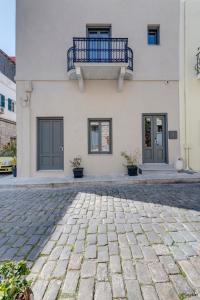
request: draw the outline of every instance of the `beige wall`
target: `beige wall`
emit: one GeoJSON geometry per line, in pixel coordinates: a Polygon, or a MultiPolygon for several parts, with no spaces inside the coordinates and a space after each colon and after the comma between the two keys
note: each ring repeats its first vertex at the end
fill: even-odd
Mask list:
{"type": "Polygon", "coordinates": [[[180,101],[181,123],[181,151],[182,155],[189,166],[190,167],[196,170],[200,170],[200,80],[197,80],[196,71],[195,71],[197,48],[200,47],[200,37],[199,33],[200,23],[200,0],[188,0],[182,2],[181,27],[181,38],[180,59],[181,63],[180,65],[181,69],[180,76],[180,101]],[[189,149],[189,163],[188,160],[188,147],[189,149]],[[186,29],[184,33],[184,28],[186,29]]]}
{"type": "MultiPolygon", "coordinates": [[[[69,164],[69,160],[78,155],[82,157],[86,175],[103,175],[122,174],[126,171],[122,165],[123,161],[120,155],[121,151],[125,150],[132,153],[136,147],[142,151],[142,113],[168,113],[169,130],[179,130],[178,91],[178,82],[172,81],[168,83],[160,81],[143,82],[141,81],[133,82],[129,81],[125,82],[124,91],[121,93],[116,92],[116,81],[87,81],[85,93],[80,93],[75,81],[45,82],[38,82],[33,82],[33,90],[31,100],[31,108],[20,108],[18,127],[18,144],[20,151],[18,157],[19,176],[40,176],[71,175],[71,170],[69,164]],[[36,129],[36,117],[56,116],[64,118],[64,172],[36,172],[36,140],[37,136],[36,129]],[[88,141],[87,118],[112,118],[113,124],[113,154],[97,155],[88,155],[88,141]],[[27,142],[30,138],[30,148],[27,142]],[[30,123],[30,131],[28,128],[30,123]]],[[[173,164],[179,155],[179,140],[169,140],[169,163],[173,164]]],[[[18,92],[23,94],[24,83],[18,83],[18,92]]]]}
{"type": "Polygon", "coordinates": [[[134,52],[134,80],[177,80],[179,59],[178,55],[179,39],[179,0],[103,0],[99,1],[91,0],[61,0],[57,1],[53,0],[17,0],[17,45],[16,49],[17,55],[17,80],[64,80],[67,78],[66,55],[67,49],[72,46],[72,37],[86,37],[86,24],[112,24],[112,37],[124,37],[129,38],[129,44],[132,48],[134,52]],[[147,24],[160,24],[160,46],[147,46],[147,24]]]}
{"type": "MultiPolygon", "coordinates": [[[[122,149],[130,152],[139,147],[142,151],[142,113],[168,113],[168,130],[179,130],[179,110],[178,106],[179,98],[179,0],[103,0],[99,1],[89,0],[58,0],[17,0],[17,85],[18,113],[17,117],[18,127],[18,176],[71,175],[69,160],[78,155],[82,156],[86,175],[120,174],[125,172],[120,155],[122,149]],[[125,37],[129,39],[129,46],[134,50],[134,73],[133,80],[125,82],[122,94],[117,92],[116,81],[102,80],[97,81],[91,80],[85,81],[86,87],[84,93],[80,93],[77,82],[68,80],[66,54],[68,48],[72,46],[72,37],[86,37],[86,24],[112,24],[112,37],[125,37]],[[64,164],[65,168],[64,172],[36,172],[36,149],[37,145],[36,124],[36,117],[55,116],[64,117],[64,164]],[[113,118],[113,155],[88,155],[87,118],[113,118]],[[160,25],[160,46],[147,46],[147,28],[148,24],[160,25]],[[29,79],[34,84],[30,104],[26,104],[25,83],[29,79]]],[[[169,163],[173,164],[179,155],[179,140],[169,140],[169,163]]]]}

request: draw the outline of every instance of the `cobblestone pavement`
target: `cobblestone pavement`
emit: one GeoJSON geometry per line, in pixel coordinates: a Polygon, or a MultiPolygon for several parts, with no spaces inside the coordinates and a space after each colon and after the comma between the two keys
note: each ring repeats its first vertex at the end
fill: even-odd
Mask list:
{"type": "Polygon", "coordinates": [[[33,288],[36,300],[44,299],[49,300],[61,299],[96,300],[126,299],[135,300],[167,300],[186,299],[195,300],[200,299],[200,185],[124,185],[120,186],[108,185],[62,189],[0,190],[0,261],[11,259],[27,259],[32,269],[33,288]]]}

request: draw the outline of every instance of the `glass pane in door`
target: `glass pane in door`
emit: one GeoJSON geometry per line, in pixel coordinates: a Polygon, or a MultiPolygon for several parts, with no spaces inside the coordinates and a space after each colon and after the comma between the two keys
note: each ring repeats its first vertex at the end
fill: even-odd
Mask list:
{"type": "Polygon", "coordinates": [[[159,117],[156,117],[156,133],[155,131],[156,137],[155,136],[156,140],[156,144],[157,146],[161,146],[162,148],[163,144],[163,119],[159,117]]]}
{"type": "Polygon", "coordinates": [[[152,145],[152,135],[151,131],[152,129],[151,118],[149,117],[145,117],[145,123],[144,142],[145,147],[151,147],[152,145]]]}
{"type": "Polygon", "coordinates": [[[97,122],[91,122],[90,125],[90,134],[91,152],[98,152],[100,150],[99,147],[99,123],[97,122]]]}
{"type": "Polygon", "coordinates": [[[102,122],[101,125],[101,147],[102,147],[101,151],[104,152],[109,152],[110,150],[110,126],[109,122],[102,122]]]}

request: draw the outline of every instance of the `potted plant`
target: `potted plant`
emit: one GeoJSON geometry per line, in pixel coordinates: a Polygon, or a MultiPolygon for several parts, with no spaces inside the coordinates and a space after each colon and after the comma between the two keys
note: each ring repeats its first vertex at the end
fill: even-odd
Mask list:
{"type": "Polygon", "coordinates": [[[121,152],[121,156],[126,160],[126,166],[128,171],[128,175],[131,176],[137,176],[138,174],[139,169],[138,166],[140,154],[138,150],[137,150],[132,154],[128,155],[125,151],[121,152]]]}
{"type": "Polygon", "coordinates": [[[29,269],[24,261],[16,262],[10,261],[3,263],[0,267],[0,300],[33,300],[33,293],[31,289],[31,281],[26,280],[26,276],[31,273],[29,269]]]}
{"type": "Polygon", "coordinates": [[[73,169],[74,178],[82,178],[83,176],[83,167],[82,169],[81,164],[82,160],[81,157],[76,157],[72,160],[74,161],[70,161],[71,166],[73,169]]]}

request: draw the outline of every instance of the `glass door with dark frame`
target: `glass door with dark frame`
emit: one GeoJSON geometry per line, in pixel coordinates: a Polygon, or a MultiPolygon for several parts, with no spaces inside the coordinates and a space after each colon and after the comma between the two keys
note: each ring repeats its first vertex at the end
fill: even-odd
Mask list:
{"type": "Polygon", "coordinates": [[[164,115],[144,115],[143,118],[143,162],[146,163],[166,163],[167,159],[167,155],[166,134],[166,116],[164,115]]]}

